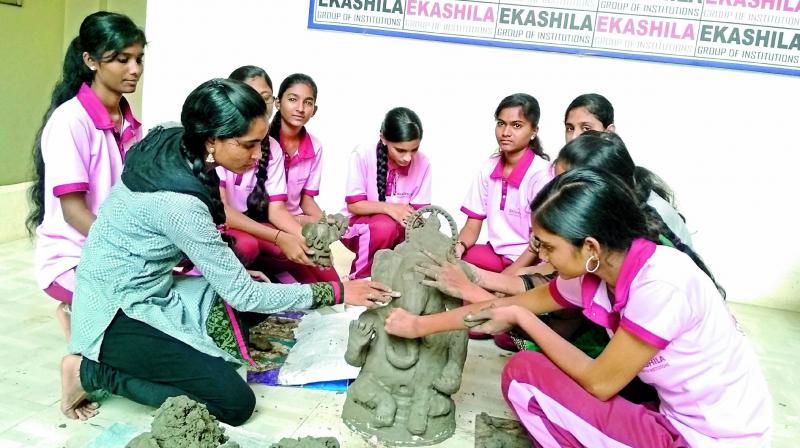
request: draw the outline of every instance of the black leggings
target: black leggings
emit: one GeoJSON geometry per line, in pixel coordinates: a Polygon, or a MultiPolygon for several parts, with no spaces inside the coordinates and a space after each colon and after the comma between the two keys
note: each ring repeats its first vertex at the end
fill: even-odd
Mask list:
{"type": "Polygon", "coordinates": [[[169,397],[184,395],[207,406],[209,412],[221,421],[234,426],[242,424],[252,415],[255,405],[255,396],[252,390],[236,371],[237,366],[222,359],[205,354],[182,342],[142,322],[130,318],[119,311],[105,332],[98,363],[83,357],[80,369],[81,386],[88,392],[104,389],[114,394],[123,396],[141,404],[158,407],[169,397]]]}

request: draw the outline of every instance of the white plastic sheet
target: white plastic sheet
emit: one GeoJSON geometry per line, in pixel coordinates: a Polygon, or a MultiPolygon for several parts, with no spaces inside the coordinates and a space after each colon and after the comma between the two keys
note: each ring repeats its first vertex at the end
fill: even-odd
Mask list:
{"type": "Polygon", "coordinates": [[[295,331],[296,344],[291,349],[284,364],[281,368],[278,378],[278,385],[301,385],[315,382],[332,381],[357,378],[360,368],[348,365],[344,359],[347,343],[350,322],[358,317],[366,308],[338,305],[327,309],[310,313],[303,317],[295,331]]]}

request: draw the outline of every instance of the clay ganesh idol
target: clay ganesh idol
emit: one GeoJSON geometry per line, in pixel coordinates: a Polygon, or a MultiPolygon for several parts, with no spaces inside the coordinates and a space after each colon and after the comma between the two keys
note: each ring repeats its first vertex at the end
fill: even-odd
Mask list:
{"type": "Polygon", "coordinates": [[[376,253],[373,269],[373,279],[402,292],[402,297],[383,307],[367,311],[350,324],[348,346],[345,358],[350,365],[362,367],[360,373],[349,389],[342,416],[348,427],[368,438],[375,436],[383,443],[396,446],[430,445],[449,438],[455,430],[455,406],[450,396],[459,389],[466,356],[468,338],[465,331],[455,331],[431,335],[418,339],[406,339],[386,334],[382,324],[391,309],[399,307],[418,315],[440,313],[461,303],[433,288],[420,284],[425,277],[414,270],[415,265],[431,261],[425,251],[442,258],[450,256],[455,239],[456,227],[451,217],[439,207],[429,206],[419,210],[407,221],[405,241],[392,250],[382,250],[376,253]],[[450,224],[451,238],[440,232],[440,215],[450,224]]]}

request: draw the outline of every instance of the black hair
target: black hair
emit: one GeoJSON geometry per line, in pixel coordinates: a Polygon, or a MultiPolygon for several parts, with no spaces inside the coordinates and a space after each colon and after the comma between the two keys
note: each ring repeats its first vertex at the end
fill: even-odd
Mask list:
{"type": "Polygon", "coordinates": [[[564,121],[566,122],[567,117],[572,110],[582,107],[586,108],[588,112],[595,116],[602,124],[605,129],[614,123],[614,108],[610,101],[600,94],[592,93],[587,94],[583,94],[575,98],[569,105],[565,113],[564,121]]]}
{"type": "Polygon", "coordinates": [[[626,251],[635,238],[644,238],[661,245],[661,236],[667,237],[675,248],[687,254],[703,272],[707,274],[724,298],[726,292],[716,281],[712,273],[699,256],[675,236],[652,207],[638,200],[634,192],[619,178],[601,169],[584,167],[565,172],[546,185],[537,195],[531,204],[532,216],[537,225],[569,242],[576,247],[581,247],[587,237],[593,237],[604,247],[613,251],[626,251]]]}
{"type": "MultiPolygon", "coordinates": [[[[504,98],[497,107],[494,114],[496,120],[503,109],[517,107],[521,107],[526,120],[530,122],[534,128],[538,128],[541,113],[538,101],[531,95],[523,93],[515,93],[504,98]]],[[[536,137],[529,144],[530,149],[537,155],[546,160],[550,160],[550,158],[544,151],[537,131],[536,137]]]]}
{"type": "MultiPolygon", "coordinates": [[[[268,136],[262,142],[262,156],[258,163],[256,170],[256,182],[254,188],[248,196],[246,201],[247,208],[244,214],[257,222],[267,222],[269,218],[268,208],[269,202],[269,197],[264,186],[268,178],[268,174],[267,169],[270,156],[270,142],[268,136]]],[[[245,82],[250,79],[261,76],[272,90],[272,82],[266,71],[259,67],[251,65],[247,65],[238,68],[229,75],[229,79],[245,82]]]]}
{"type": "MultiPolygon", "coordinates": [[[[387,112],[381,126],[380,132],[384,140],[391,142],[406,142],[423,138],[423,129],[421,121],[417,114],[409,108],[403,107],[396,107],[387,112]]],[[[385,202],[387,176],[388,170],[388,148],[380,139],[376,146],[377,160],[377,165],[376,170],[378,198],[381,202],[385,202]]]]}
{"type": "Polygon", "coordinates": [[[264,79],[271,90],[273,86],[271,79],[263,68],[252,65],[246,65],[238,68],[231,72],[227,79],[231,79],[244,82],[250,79],[260,77],[264,79]]]}
{"type": "MultiPolygon", "coordinates": [[[[279,88],[277,95],[277,100],[280,101],[288,89],[297,84],[304,84],[310,87],[312,91],[314,100],[316,101],[318,94],[317,85],[311,77],[302,73],[294,73],[283,80],[279,88]]],[[[281,112],[279,107],[270,125],[269,135],[279,142],[280,139],[281,119],[281,112]]]]}
{"type": "Polygon", "coordinates": [[[83,83],[91,84],[95,74],[84,62],[82,53],[87,52],[97,62],[110,62],[125,48],[135,44],[146,45],[145,33],[126,15],[102,11],[87,16],[81,23],[79,34],[71,42],[65,53],[61,77],[54,87],[49,105],[35,138],[32,154],[34,175],[34,181],[28,193],[32,208],[26,220],[27,230],[31,236],[44,217],[45,179],[45,165],[42,154],[41,141],[43,130],[54,110],[77,94],[83,83]]]}
{"type": "Polygon", "coordinates": [[[671,188],[656,174],[645,168],[636,166],[624,142],[618,134],[609,132],[590,130],[583,133],[565,145],[560,151],[555,163],[561,163],[567,168],[591,167],[599,168],[617,176],[625,182],[635,192],[638,199],[643,202],[647,201],[651,192],[654,192],[674,207],[674,194],[671,188]]]}
{"type": "Polygon", "coordinates": [[[214,169],[208,170],[205,165],[206,147],[208,140],[216,138],[223,139],[239,137],[247,133],[253,121],[260,117],[265,117],[266,105],[263,99],[254,89],[240,81],[224,79],[213,79],[205,82],[192,91],[186,99],[182,108],[181,119],[184,129],[181,151],[189,163],[195,176],[208,187],[212,194],[213,211],[212,216],[216,223],[224,223],[225,219],[224,209],[219,194],[219,179],[214,169]]]}

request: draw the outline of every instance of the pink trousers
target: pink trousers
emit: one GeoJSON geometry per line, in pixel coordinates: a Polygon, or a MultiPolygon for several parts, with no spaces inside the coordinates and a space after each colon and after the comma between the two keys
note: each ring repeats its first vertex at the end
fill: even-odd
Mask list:
{"type": "Polygon", "coordinates": [[[621,447],[673,448],[688,447],[687,443],[665,416],[644,405],[634,404],[618,396],[603,402],[590,394],[555,365],[544,355],[538,352],[522,351],[513,356],[505,367],[502,374],[502,393],[509,405],[534,441],[534,446],[547,447],[621,447]]]}
{"type": "Polygon", "coordinates": [[[379,250],[393,248],[405,239],[405,229],[390,216],[383,214],[356,216],[351,217],[349,221],[349,229],[341,239],[342,243],[356,255],[351,266],[350,279],[359,279],[371,276],[371,269],[375,253],[379,250]]]}
{"type": "Polygon", "coordinates": [[[75,269],[73,268],[58,276],[44,291],[49,296],[61,302],[71,305],[73,298],[73,293],[75,289],[75,269]]]}
{"type": "Polygon", "coordinates": [[[507,267],[513,263],[513,261],[503,256],[496,254],[490,244],[475,244],[463,253],[462,259],[480,268],[493,272],[501,272],[507,267]]]}
{"type": "Polygon", "coordinates": [[[306,284],[318,282],[339,281],[339,276],[333,267],[326,269],[298,264],[291,261],[285,256],[279,246],[269,241],[259,239],[249,233],[229,228],[225,233],[235,238],[234,251],[245,266],[261,270],[268,276],[282,283],[299,283],[306,284]]]}

